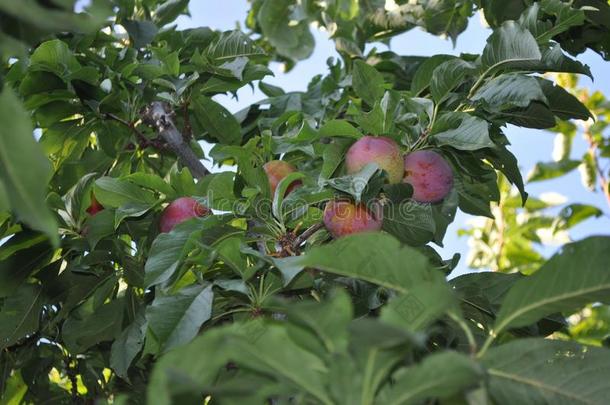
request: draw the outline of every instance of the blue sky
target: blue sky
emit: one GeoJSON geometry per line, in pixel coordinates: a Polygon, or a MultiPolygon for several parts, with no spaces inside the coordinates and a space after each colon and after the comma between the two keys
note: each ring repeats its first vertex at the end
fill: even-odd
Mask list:
{"type": "MultiPolygon", "coordinates": [[[[479,15],[475,15],[471,20],[467,30],[459,36],[455,48],[450,40],[440,38],[415,29],[392,39],[390,49],[398,54],[428,56],[441,53],[458,55],[462,53],[481,53],[490,30],[483,27],[479,15]]],[[[193,0],[190,5],[191,17],[181,17],[178,21],[180,28],[206,26],[221,30],[233,29],[245,20],[249,3],[245,0],[193,0]]],[[[309,80],[316,74],[325,74],[327,70],[326,61],[329,56],[337,56],[333,45],[325,33],[313,30],[316,41],[316,47],[312,56],[307,60],[299,62],[293,70],[287,73],[282,73],[280,64],[274,64],[271,68],[276,76],[267,78],[265,82],[279,86],[288,91],[305,90],[309,80]]],[[[509,127],[506,133],[512,144],[511,149],[518,159],[524,179],[537,161],[550,161],[553,144],[554,134],[547,131],[509,127]]],[[[563,195],[571,202],[586,203],[598,206],[607,214],[608,210],[602,192],[590,193],[582,187],[579,173],[575,170],[570,175],[554,180],[526,185],[526,189],[532,195],[538,195],[545,192],[555,192],[563,195]]],[[[580,61],[589,65],[595,78],[595,83],[586,77],[581,77],[581,85],[610,94],[610,64],[594,53],[589,51],[578,57],[580,61]]],[[[466,237],[457,237],[457,230],[465,227],[465,223],[471,216],[460,213],[448,230],[445,240],[445,246],[441,251],[444,256],[449,257],[455,252],[461,253],[463,257],[456,273],[468,271],[465,260],[468,249],[466,237]]],[[[607,215],[599,219],[586,221],[578,225],[571,233],[571,237],[576,240],[592,234],[607,234],[610,227],[610,217],[607,215]]],[[[226,96],[222,96],[215,98],[233,113],[265,96],[259,91],[245,88],[238,92],[239,101],[226,96]]],[[[576,138],[571,156],[577,160],[586,151],[586,145],[580,138],[576,138]]],[[[557,248],[548,246],[544,251],[550,254],[557,248]]],[[[383,50],[387,47],[382,44],[374,44],[379,49],[383,50]]]]}

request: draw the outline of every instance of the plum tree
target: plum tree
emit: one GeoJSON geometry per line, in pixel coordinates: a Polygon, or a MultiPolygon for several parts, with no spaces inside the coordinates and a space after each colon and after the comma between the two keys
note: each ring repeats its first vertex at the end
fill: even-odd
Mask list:
{"type": "MultiPolygon", "coordinates": [[[[291,164],[287,162],[280,160],[273,160],[266,163],[263,167],[269,181],[269,186],[271,191],[272,197],[275,193],[275,191],[280,181],[290,174],[296,171],[296,168],[291,164]]],[[[286,193],[287,194],[291,192],[302,184],[301,180],[296,180],[287,188],[286,193]]]]}
{"type": "MultiPolygon", "coordinates": [[[[486,404],[540,403],[540,397],[561,403],[605,404],[610,396],[610,349],[586,345],[592,342],[569,325],[575,317],[596,325],[599,319],[584,313],[610,296],[609,237],[591,237],[567,246],[551,261],[532,228],[527,236],[510,233],[512,206],[521,216],[530,204],[538,223],[562,240],[567,228],[605,213],[594,205],[572,204],[551,218],[542,213],[540,198],[528,201],[518,160],[509,149],[510,126],[562,131],[552,161],[538,165],[529,181],[554,178],[579,166],[588,186],[609,189],[602,158],[609,153],[608,112],[590,111],[580,101],[599,108],[606,100],[571,93],[553,72],[591,73],[592,70],[571,57],[590,46],[609,57],[610,3],[601,0],[365,1],[250,0],[244,31],[184,26],[189,0],[0,1],[0,403],[54,403],[152,402],[159,405],[244,402],[340,405],[466,402],[475,397],[486,404]],[[396,36],[416,27],[456,39],[471,17],[481,12],[490,26],[477,54],[418,56],[376,45],[413,38],[396,36]],[[495,216],[479,244],[501,270],[456,276],[458,253],[444,240],[460,209],[465,215],[495,216]],[[289,77],[269,78],[281,63],[282,71],[297,67],[314,49],[314,25],[332,33],[337,50],[308,83],[302,73],[287,90],[276,86],[289,77]],[[580,119],[587,140],[581,166],[570,146],[580,119]],[[503,176],[520,191],[499,192],[503,176]],[[507,260],[523,274],[501,274],[507,260]],[[383,356],[383,364],[362,365],[376,354],[383,356]],[[252,97],[228,100],[257,88],[252,97]]],[[[594,331],[601,347],[609,329],[594,331]]],[[[206,5],[190,1],[194,15],[206,5]]]]}
{"type": "Polygon", "coordinates": [[[333,237],[337,238],[351,234],[369,231],[380,231],[383,221],[380,214],[376,214],[371,211],[363,204],[355,204],[351,202],[338,200],[340,201],[331,201],[327,203],[324,212],[323,221],[326,228],[333,237]]]}
{"type": "Polygon", "coordinates": [[[352,174],[359,171],[368,164],[375,163],[382,169],[388,173],[390,184],[400,183],[404,173],[404,161],[398,144],[393,140],[386,137],[364,136],[357,141],[348,149],[345,160],[348,173],[352,174]]]}
{"type": "Polygon", "coordinates": [[[101,211],[104,209],[103,205],[98,202],[93,193],[91,193],[91,201],[89,206],[86,210],[86,212],[92,216],[101,211]]]}
{"type": "Polygon", "coordinates": [[[453,185],[453,173],[451,167],[440,154],[430,150],[419,150],[406,155],[404,160],[405,166],[405,173],[404,182],[410,184],[413,188],[413,199],[418,202],[431,203],[437,202],[443,199],[450,191],[453,185]]]}
{"type": "Polygon", "coordinates": [[[206,207],[200,204],[194,199],[190,197],[181,197],[170,203],[163,211],[161,215],[159,226],[160,231],[164,233],[169,232],[178,224],[195,217],[203,217],[210,214],[210,210],[206,207]]]}

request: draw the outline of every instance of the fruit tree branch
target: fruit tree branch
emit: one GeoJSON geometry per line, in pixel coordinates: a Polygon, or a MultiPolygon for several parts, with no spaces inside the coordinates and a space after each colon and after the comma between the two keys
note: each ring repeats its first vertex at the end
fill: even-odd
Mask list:
{"type": "Polygon", "coordinates": [[[321,222],[313,225],[307,229],[296,238],[292,246],[293,250],[295,250],[304,242],[311,236],[316,232],[324,227],[324,224],[321,222]]]}
{"type": "Polygon", "coordinates": [[[190,147],[185,141],[182,134],[178,130],[173,120],[174,113],[167,103],[157,101],[144,108],[142,112],[142,118],[145,123],[155,129],[158,133],[167,143],[172,150],[178,157],[185,166],[189,168],[194,177],[199,179],[205,176],[208,172],[190,147]]]}
{"type": "Polygon", "coordinates": [[[605,197],[609,207],[610,207],[610,180],[606,177],[604,173],[601,169],[599,160],[597,152],[598,150],[598,145],[597,143],[589,131],[589,125],[585,123],[585,128],[584,137],[587,141],[589,145],[589,150],[588,152],[594,161],[594,163],[599,180],[602,191],[605,197]]]}

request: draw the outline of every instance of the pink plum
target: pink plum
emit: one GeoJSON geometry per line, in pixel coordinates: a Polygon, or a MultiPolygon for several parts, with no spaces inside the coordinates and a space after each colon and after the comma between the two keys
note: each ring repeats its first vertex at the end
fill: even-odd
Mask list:
{"type": "Polygon", "coordinates": [[[95,197],[95,196],[92,192],[91,195],[91,200],[90,205],[86,210],[86,212],[90,214],[92,216],[103,210],[104,208],[95,197]]]}
{"type": "Polygon", "coordinates": [[[389,176],[389,182],[392,184],[400,183],[404,173],[404,161],[398,144],[393,140],[386,137],[364,136],[354,143],[347,152],[346,157],[346,163],[347,173],[352,174],[358,172],[364,168],[368,163],[376,163],[379,167],[387,172],[389,176]]]}
{"type": "Polygon", "coordinates": [[[361,232],[372,231],[380,231],[383,221],[380,215],[376,215],[370,211],[362,204],[356,204],[346,201],[331,201],[326,204],[323,219],[324,225],[334,238],[338,238],[343,236],[361,232]]]}
{"type": "MultiPolygon", "coordinates": [[[[291,164],[287,162],[279,160],[274,160],[266,163],[263,168],[267,175],[272,197],[275,193],[275,191],[280,181],[290,174],[296,171],[296,168],[291,164]]],[[[285,194],[288,194],[301,185],[303,183],[299,180],[295,180],[287,189],[285,194]]]]}
{"type": "Polygon", "coordinates": [[[439,154],[433,151],[427,150],[420,150],[405,155],[405,173],[404,182],[410,184],[413,188],[413,200],[425,203],[433,203],[442,200],[450,191],[453,185],[453,173],[451,168],[444,158],[439,154]]]}
{"type": "Polygon", "coordinates": [[[195,199],[188,197],[181,197],[170,203],[162,212],[160,222],[160,231],[164,233],[169,232],[177,225],[189,219],[196,217],[203,217],[210,214],[210,210],[206,207],[198,203],[195,199]]]}

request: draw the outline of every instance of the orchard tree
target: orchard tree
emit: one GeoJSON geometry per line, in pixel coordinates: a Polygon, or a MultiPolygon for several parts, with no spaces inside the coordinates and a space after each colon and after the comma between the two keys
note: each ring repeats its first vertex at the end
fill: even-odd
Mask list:
{"type": "MultiPolygon", "coordinates": [[[[1,40],[0,149],[0,394],[8,403],[228,403],[371,404],[452,403],[536,404],[565,403],[604,404],[610,396],[610,352],[570,333],[566,317],[594,303],[610,303],[610,275],[607,264],[610,236],[595,236],[567,244],[552,258],[524,257],[523,266],[493,267],[521,273],[483,272],[446,280],[460,257],[443,258],[435,251],[458,209],[475,216],[494,217],[498,204],[531,205],[504,130],[508,124],[530,128],[573,126],[573,120],[585,121],[592,142],[587,165],[589,176],[600,176],[606,195],[609,187],[603,172],[593,171],[607,148],[596,107],[587,95],[574,96],[545,72],[592,75],[575,57],[588,48],[610,58],[610,7],[606,1],[422,1],[350,0],[300,1],[253,0],[245,25],[248,31],[178,30],[174,19],[187,12],[188,0],[98,0],[76,14],[71,0],[5,0],[0,2],[1,40]],[[474,13],[480,11],[493,29],[480,55],[417,57],[365,48],[416,27],[456,40],[474,13]],[[300,92],[287,92],[265,82],[271,61],[281,61],[288,69],[313,52],[312,25],[327,29],[340,54],[300,92]],[[233,115],[212,97],[256,85],[268,97],[233,115]],[[211,174],[201,162],[205,157],[220,169],[211,174]],[[214,144],[208,157],[203,155],[201,141],[214,144]],[[508,194],[509,182],[519,194],[508,194]]],[[[542,179],[575,165],[559,161],[539,168],[542,179]]],[[[566,215],[566,226],[581,217],[566,215]]]]}

